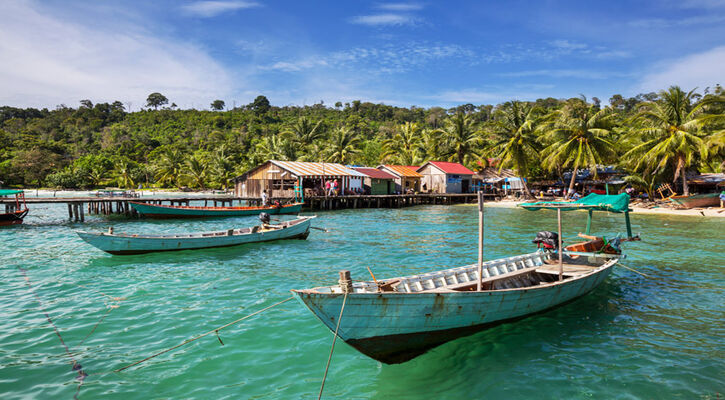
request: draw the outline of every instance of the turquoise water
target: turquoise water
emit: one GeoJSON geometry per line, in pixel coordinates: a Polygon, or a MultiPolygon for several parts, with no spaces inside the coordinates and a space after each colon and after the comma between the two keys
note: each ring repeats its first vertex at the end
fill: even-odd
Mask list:
{"type": "MultiPolygon", "coordinates": [[[[354,279],[369,279],[368,265],[377,277],[392,277],[476,262],[476,207],[467,206],[427,206],[393,210],[351,210],[321,213],[316,225],[331,229],[331,233],[313,232],[307,241],[296,240],[231,248],[122,257],[107,255],[83,243],[72,230],[104,230],[112,224],[118,232],[149,233],[224,229],[255,224],[254,217],[203,221],[163,221],[88,218],[86,224],[68,224],[66,206],[35,205],[24,226],[0,230],[0,281],[0,391],[3,399],[56,398],[83,398],[137,399],[162,398],[233,399],[317,398],[333,334],[295,300],[219,332],[223,347],[214,334],[118,374],[111,371],[289,297],[289,290],[334,283],[339,269],[350,269],[354,279]],[[88,374],[80,389],[68,355],[43,313],[38,298],[73,355],[88,374]],[[30,290],[18,266],[27,270],[30,290]],[[94,332],[83,341],[102,317],[94,332]]],[[[627,245],[627,264],[651,276],[651,280],[619,267],[596,291],[559,309],[445,344],[408,363],[389,366],[373,361],[338,340],[325,388],[325,398],[402,399],[471,397],[480,398],[652,398],[719,399],[725,391],[725,241],[725,219],[633,215],[634,232],[641,232],[644,241],[627,245]]],[[[538,230],[555,230],[555,213],[489,208],[486,212],[486,259],[532,251],[531,241],[538,230]]],[[[603,215],[594,223],[593,232],[624,232],[621,216],[603,215]]],[[[586,213],[570,213],[565,215],[566,239],[584,228],[586,213]]]]}

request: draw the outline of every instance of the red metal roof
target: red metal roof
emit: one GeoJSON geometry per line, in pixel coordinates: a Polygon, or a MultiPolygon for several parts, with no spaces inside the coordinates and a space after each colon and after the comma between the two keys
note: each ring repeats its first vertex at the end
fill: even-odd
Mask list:
{"type": "MultiPolygon", "coordinates": [[[[475,173],[461,164],[453,162],[429,161],[427,162],[433,165],[442,171],[447,174],[472,175],[475,173]]],[[[421,168],[426,165],[424,164],[421,168]]],[[[420,170],[420,168],[417,169],[420,170]]]]}
{"type": "Polygon", "coordinates": [[[396,177],[384,171],[378,169],[372,168],[358,167],[354,167],[355,170],[364,174],[371,178],[380,179],[385,179],[392,180],[396,177]]]}

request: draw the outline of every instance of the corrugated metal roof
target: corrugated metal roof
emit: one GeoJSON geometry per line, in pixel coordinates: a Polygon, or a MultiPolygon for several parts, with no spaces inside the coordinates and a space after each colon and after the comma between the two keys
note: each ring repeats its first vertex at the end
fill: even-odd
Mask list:
{"type": "Polygon", "coordinates": [[[271,163],[291,172],[295,175],[299,177],[324,176],[346,176],[365,177],[366,175],[337,163],[302,162],[298,161],[284,161],[270,160],[271,163]]]}
{"type": "MultiPolygon", "coordinates": [[[[459,163],[452,162],[432,161],[427,162],[433,165],[442,171],[447,174],[472,175],[475,173],[461,164],[459,163]]],[[[424,166],[425,164],[418,169],[418,170],[424,166]]]]}
{"type": "Polygon", "coordinates": [[[354,169],[364,174],[369,177],[377,179],[387,179],[392,180],[396,177],[382,170],[377,169],[373,168],[361,167],[355,167],[354,169]]]}
{"type": "Polygon", "coordinates": [[[395,165],[384,165],[384,167],[392,171],[396,174],[402,177],[421,178],[423,176],[414,170],[407,166],[395,165]]]}

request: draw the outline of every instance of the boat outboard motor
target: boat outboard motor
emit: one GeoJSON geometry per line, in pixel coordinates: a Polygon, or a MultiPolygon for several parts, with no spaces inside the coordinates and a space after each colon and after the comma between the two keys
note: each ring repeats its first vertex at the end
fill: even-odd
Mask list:
{"type": "Polygon", "coordinates": [[[259,214],[259,219],[262,223],[263,224],[269,224],[271,219],[269,214],[265,212],[263,212],[259,214]]]}
{"type": "Polygon", "coordinates": [[[546,231],[541,231],[536,234],[536,238],[532,242],[536,244],[540,248],[542,247],[546,249],[558,249],[558,235],[556,232],[546,231]]]}

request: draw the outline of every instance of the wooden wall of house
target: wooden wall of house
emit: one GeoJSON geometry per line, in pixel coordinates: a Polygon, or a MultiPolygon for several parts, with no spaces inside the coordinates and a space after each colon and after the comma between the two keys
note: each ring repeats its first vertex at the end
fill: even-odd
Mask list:
{"type": "Polygon", "coordinates": [[[446,174],[429,164],[428,163],[425,167],[417,172],[423,175],[420,185],[422,192],[429,193],[447,193],[446,174]]]}

